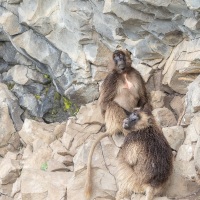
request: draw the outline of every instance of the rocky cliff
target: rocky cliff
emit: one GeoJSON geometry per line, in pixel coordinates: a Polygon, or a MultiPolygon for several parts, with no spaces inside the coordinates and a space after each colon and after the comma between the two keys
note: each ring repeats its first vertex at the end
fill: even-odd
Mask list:
{"type": "MultiPolygon", "coordinates": [[[[89,150],[92,143],[101,131],[100,125],[103,121],[95,100],[98,99],[99,87],[108,72],[107,67],[113,50],[119,48],[128,49],[132,54],[133,66],[141,73],[151,94],[154,114],[172,148],[177,150],[174,164],[175,168],[170,184],[163,197],[157,199],[165,200],[169,197],[194,200],[199,198],[200,182],[200,57],[200,0],[73,0],[0,0],[0,124],[0,200],[51,199],[74,200],[83,199],[83,186],[85,181],[86,163],[89,150]],[[184,110],[186,110],[181,123],[178,127],[177,122],[184,110]],[[100,122],[90,126],[90,122],[100,122]]],[[[106,137],[97,147],[93,158],[94,188],[93,200],[113,200],[117,191],[116,172],[116,158],[124,137],[116,136],[113,142],[106,137]]],[[[144,199],[143,195],[133,195],[131,199],[136,200],[144,199]]]]}

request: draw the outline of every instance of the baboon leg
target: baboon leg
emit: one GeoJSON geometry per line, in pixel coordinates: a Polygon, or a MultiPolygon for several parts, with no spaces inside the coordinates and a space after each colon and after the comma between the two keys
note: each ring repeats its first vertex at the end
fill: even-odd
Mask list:
{"type": "Polygon", "coordinates": [[[116,200],[124,200],[122,199],[126,198],[130,196],[130,194],[127,190],[123,189],[119,189],[119,190],[116,195],[116,200]]]}
{"type": "Polygon", "coordinates": [[[114,102],[110,102],[108,106],[105,114],[106,130],[108,132],[112,135],[117,134],[115,133],[123,132],[123,126],[122,128],[123,121],[127,116],[123,108],[121,108],[118,104],[114,102]]]}
{"type": "Polygon", "coordinates": [[[148,186],[146,190],[146,199],[144,200],[153,200],[154,196],[154,188],[150,186],[148,186]]]}

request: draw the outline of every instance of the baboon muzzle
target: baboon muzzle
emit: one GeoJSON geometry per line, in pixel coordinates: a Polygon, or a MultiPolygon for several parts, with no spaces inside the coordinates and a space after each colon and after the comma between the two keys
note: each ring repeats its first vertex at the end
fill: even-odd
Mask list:
{"type": "Polygon", "coordinates": [[[133,125],[139,118],[137,115],[132,113],[129,117],[130,118],[126,118],[123,122],[123,128],[126,129],[130,129],[133,125]]]}

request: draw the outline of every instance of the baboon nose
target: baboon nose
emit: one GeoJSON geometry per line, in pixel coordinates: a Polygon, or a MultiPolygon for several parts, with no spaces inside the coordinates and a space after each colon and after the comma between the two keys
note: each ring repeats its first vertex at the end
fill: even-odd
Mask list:
{"type": "Polygon", "coordinates": [[[130,128],[129,127],[129,124],[126,122],[123,123],[123,128],[126,129],[130,128]]]}

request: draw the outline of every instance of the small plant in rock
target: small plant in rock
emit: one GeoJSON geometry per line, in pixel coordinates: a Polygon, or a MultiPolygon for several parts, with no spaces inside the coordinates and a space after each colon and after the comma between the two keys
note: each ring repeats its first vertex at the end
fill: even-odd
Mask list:
{"type": "Polygon", "coordinates": [[[64,106],[63,110],[64,108],[64,112],[65,111],[70,113],[70,115],[74,116],[78,113],[79,109],[79,108],[75,103],[71,102],[68,98],[64,97],[62,97],[63,102],[64,106]]]}
{"type": "Polygon", "coordinates": [[[46,162],[41,165],[41,170],[46,171],[47,171],[48,167],[48,164],[46,162]]]}
{"type": "Polygon", "coordinates": [[[46,74],[42,75],[45,76],[43,77],[49,80],[51,80],[51,79],[50,75],[46,74]]]}
{"type": "Polygon", "coordinates": [[[56,101],[60,101],[61,99],[61,95],[57,92],[55,92],[54,97],[55,102],[56,101]]]}
{"type": "Polygon", "coordinates": [[[65,97],[63,97],[64,111],[68,111],[71,107],[72,106],[72,102],[68,99],[65,97]]]}
{"type": "Polygon", "coordinates": [[[9,90],[13,90],[11,89],[13,88],[15,84],[13,83],[8,83],[7,86],[9,90]]]}
{"type": "Polygon", "coordinates": [[[42,99],[41,98],[41,96],[37,94],[36,93],[35,98],[38,100],[42,99]]]}

